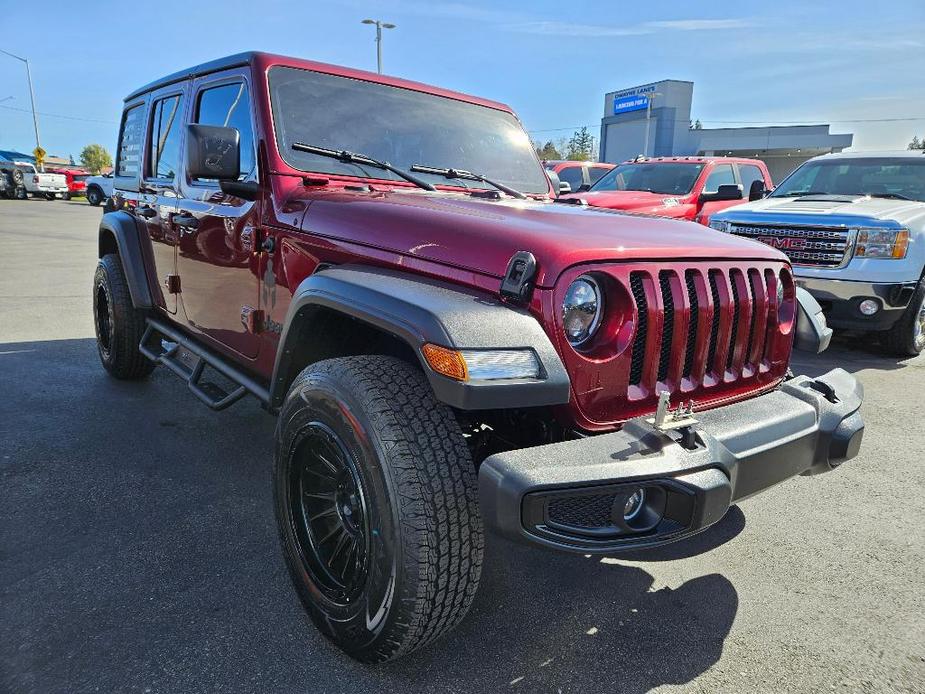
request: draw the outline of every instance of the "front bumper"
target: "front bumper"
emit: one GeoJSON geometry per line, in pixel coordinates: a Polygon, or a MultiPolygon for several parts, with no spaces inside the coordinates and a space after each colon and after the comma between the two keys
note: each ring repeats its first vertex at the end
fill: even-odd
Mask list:
{"type": "Polygon", "coordinates": [[[915,290],[918,281],[902,283],[876,283],[844,280],[795,277],[795,283],[809,291],[822,307],[828,323],[833,328],[860,330],[885,330],[891,328],[903,315],[915,290]],[[859,310],[858,306],[864,299],[875,299],[880,303],[881,309],[872,316],[864,316],[859,310]]]}
{"type": "Polygon", "coordinates": [[[633,420],[617,432],[492,455],[482,463],[479,471],[480,505],[487,525],[510,539],[550,548],[587,553],[604,553],[657,546],[697,533],[724,517],[730,505],[792,477],[827,472],[857,454],[865,427],[859,410],[863,399],[863,387],[845,370],[836,369],[816,379],[801,376],[786,382],[776,391],[733,405],[697,414],[696,436],[692,445],[682,445],[680,436],[669,436],[641,420],[633,420]],[[627,502],[640,487],[646,491],[642,509],[628,521],[624,516],[627,502]]]}

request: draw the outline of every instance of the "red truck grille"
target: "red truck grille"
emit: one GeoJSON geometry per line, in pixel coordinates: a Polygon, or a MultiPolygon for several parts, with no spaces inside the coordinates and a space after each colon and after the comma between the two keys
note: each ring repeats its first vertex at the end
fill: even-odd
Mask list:
{"type": "Polygon", "coordinates": [[[772,386],[784,376],[789,361],[794,311],[794,292],[791,274],[783,263],[767,261],[735,263],[694,262],[668,268],[651,265],[608,265],[577,269],[564,279],[565,287],[580,274],[590,274],[600,281],[604,293],[605,319],[588,350],[576,351],[560,335],[578,406],[589,429],[613,423],[653,411],[660,391],[671,392],[674,403],[693,400],[696,407],[705,408],[744,397],[772,386]],[[779,282],[786,300],[778,310],[779,282]]]}

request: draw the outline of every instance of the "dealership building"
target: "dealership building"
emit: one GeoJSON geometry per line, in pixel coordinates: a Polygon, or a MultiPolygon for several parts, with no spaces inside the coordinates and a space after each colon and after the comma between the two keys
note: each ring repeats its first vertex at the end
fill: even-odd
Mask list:
{"type": "Polygon", "coordinates": [[[730,156],[758,158],[766,163],[775,182],[779,182],[797,166],[813,156],[840,151],[852,145],[853,134],[831,134],[829,124],[790,126],[720,128],[692,128],[691,115],[693,83],[679,80],[664,80],[608,93],[605,97],[600,139],[600,160],[616,164],[642,154],[649,156],[730,156]]]}

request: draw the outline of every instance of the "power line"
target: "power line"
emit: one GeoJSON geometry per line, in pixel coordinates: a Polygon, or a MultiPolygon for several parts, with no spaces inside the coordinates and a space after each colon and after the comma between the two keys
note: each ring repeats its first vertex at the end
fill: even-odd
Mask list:
{"type": "MultiPolygon", "coordinates": [[[[856,119],[824,119],[808,121],[782,121],[778,122],[762,121],[736,121],[700,120],[702,124],[731,125],[754,125],[770,127],[796,125],[809,125],[832,124],[907,122],[925,121],[925,116],[910,116],[908,117],[856,119]]],[[[528,130],[529,133],[537,133],[567,131],[573,131],[578,129],[599,127],[601,123],[594,123],[567,127],[528,130]]],[[[665,122],[677,122],[677,119],[661,119],[665,122]]]]}
{"type": "MultiPolygon", "coordinates": [[[[118,122],[90,118],[86,118],[45,112],[35,112],[39,115],[46,117],[58,118],[77,121],[98,123],[110,125],[116,125],[118,122]]],[[[19,108],[0,104],[0,108],[8,110],[31,114],[33,112],[29,109],[19,108]]]]}

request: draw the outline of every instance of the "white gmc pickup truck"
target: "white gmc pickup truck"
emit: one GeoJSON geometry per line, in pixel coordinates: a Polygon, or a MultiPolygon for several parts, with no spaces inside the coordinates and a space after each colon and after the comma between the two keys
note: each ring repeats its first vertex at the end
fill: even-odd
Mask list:
{"type": "Polygon", "coordinates": [[[908,152],[827,154],[807,161],[782,182],[768,197],[712,215],[709,226],[718,230],[758,240],[778,248],[790,257],[798,285],[807,289],[821,304],[831,327],[879,332],[884,347],[903,357],[921,353],[925,345],[925,152],[908,152]]]}

